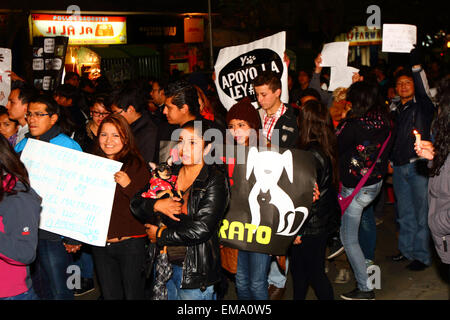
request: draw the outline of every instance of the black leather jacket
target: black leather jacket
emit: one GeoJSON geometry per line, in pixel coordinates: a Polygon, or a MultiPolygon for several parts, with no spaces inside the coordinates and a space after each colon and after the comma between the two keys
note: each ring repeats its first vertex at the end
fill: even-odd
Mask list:
{"type": "MultiPolygon", "coordinates": [[[[218,230],[225,212],[228,207],[230,196],[228,178],[222,170],[213,165],[205,165],[191,187],[187,207],[187,216],[180,215],[181,221],[176,223],[160,213],[163,222],[168,226],[158,239],[158,246],[187,246],[186,255],[184,260],[181,287],[185,289],[203,289],[220,281],[221,264],[219,247],[218,230]]],[[[131,201],[131,210],[136,217],[143,222],[150,222],[153,216],[158,214],[152,210],[156,199],[143,198],[139,192],[131,201]]],[[[175,168],[174,172],[176,175],[179,168],[175,168]]]]}
{"type": "Polygon", "coordinates": [[[318,143],[310,143],[306,150],[313,154],[315,161],[317,173],[317,182],[320,193],[319,199],[312,204],[310,214],[304,225],[299,232],[299,235],[306,236],[316,236],[331,232],[332,227],[336,224],[336,220],[340,220],[340,209],[337,200],[337,193],[333,183],[333,170],[330,158],[326,155],[321,147],[318,143]]]}

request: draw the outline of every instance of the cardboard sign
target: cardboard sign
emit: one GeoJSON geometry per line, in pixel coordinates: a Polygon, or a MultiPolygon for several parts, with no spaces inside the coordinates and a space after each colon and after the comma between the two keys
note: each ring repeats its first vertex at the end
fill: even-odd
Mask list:
{"type": "Polygon", "coordinates": [[[410,53],[414,46],[417,42],[417,27],[413,25],[399,24],[383,24],[382,48],[382,52],[410,53]]]}
{"type": "Polygon", "coordinates": [[[288,103],[289,98],[287,82],[287,67],[284,61],[284,57],[286,36],[286,32],[281,32],[274,35],[247,44],[224,48],[220,50],[215,66],[215,82],[218,94],[221,102],[227,110],[243,98],[249,96],[252,100],[252,104],[257,108],[257,103],[252,82],[258,75],[261,71],[274,71],[281,80],[282,85],[281,102],[288,103]]]}
{"type": "Polygon", "coordinates": [[[39,228],[45,230],[81,241],[85,243],[97,246],[105,246],[116,186],[113,174],[120,170],[122,163],[34,139],[29,139],[21,155],[21,159],[28,171],[31,185],[43,199],[41,216],[39,228]]]}

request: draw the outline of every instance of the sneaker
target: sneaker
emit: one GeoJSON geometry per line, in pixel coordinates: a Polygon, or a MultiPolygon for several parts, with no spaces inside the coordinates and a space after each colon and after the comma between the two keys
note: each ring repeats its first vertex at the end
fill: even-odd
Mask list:
{"type": "Polygon", "coordinates": [[[329,245],[328,246],[328,250],[329,252],[327,257],[325,258],[329,260],[338,256],[344,252],[344,248],[339,238],[340,237],[333,237],[330,241],[329,245]]]}
{"type": "Polygon", "coordinates": [[[344,284],[348,282],[349,282],[350,278],[350,271],[351,270],[343,268],[345,269],[339,269],[338,275],[336,277],[333,283],[344,284]]]}
{"type": "Polygon", "coordinates": [[[392,261],[397,262],[404,261],[408,259],[400,253],[396,255],[391,257],[392,261]]]}
{"type": "Polygon", "coordinates": [[[427,265],[417,260],[415,260],[406,266],[406,268],[412,271],[422,271],[428,267],[427,265]]]}
{"type": "Polygon", "coordinates": [[[345,300],[375,300],[375,294],[373,290],[371,291],[360,291],[357,287],[356,289],[348,293],[344,294],[343,293],[340,297],[345,300]]]}
{"type": "Polygon", "coordinates": [[[74,292],[74,296],[81,296],[88,293],[93,291],[94,290],[95,290],[94,282],[92,278],[81,278],[81,288],[79,289],[75,289],[74,292]]]}
{"type": "Polygon", "coordinates": [[[373,265],[374,265],[374,261],[369,259],[365,259],[366,268],[368,268],[373,265]]]}

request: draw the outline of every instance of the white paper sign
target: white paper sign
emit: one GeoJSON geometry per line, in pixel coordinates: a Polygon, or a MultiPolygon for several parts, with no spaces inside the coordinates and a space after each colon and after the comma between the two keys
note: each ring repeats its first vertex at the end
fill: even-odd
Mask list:
{"type": "Polygon", "coordinates": [[[43,199],[42,204],[43,209],[41,213],[40,228],[48,231],[75,239],[85,243],[97,246],[105,246],[116,185],[113,174],[121,169],[122,163],[34,139],[29,139],[21,155],[21,159],[29,173],[31,185],[43,199]]]}
{"type": "Polygon", "coordinates": [[[417,43],[417,28],[415,25],[397,24],[383,24],[382,45],[382,52],[409,53],[413,49],[413,45],[417,43]]]}
{"type": "Polygon", "coordinates": [[[322,60],[321,67],[342,66],[346,66],[348,61],[349,43],[350,42],[340,41],[338,42],[334,42],[325,44],[323,48],[321,54],[322,60]]]}
{"type": "Polygon", "coordinates": [[[252,103],[256,108],[258,105],[254,93],[254,89],[252,83],[259,73],[266,71],[272,71],[280,77],[282,90],[280,98],[282,102],[288,103],[289,97],[287,81],[287,67],[284,61],[284,57],[286,37],[286,32],[280,32],[276,34],[247,44],[224,48],[220,50],[215,66],[215,82],[218,94],[221,102],[227,110],[243,98],[247,96],[252,99],[252,103]]]}
{"type": "Polygon", "coordinates": [[[354,73],[358,73],[359,69],[353,67],[345,66],[332,66],[330,72],[330,84],[328,90],[329,91],[333,91],[337,88],[341,87],[348,88],[352,83],[352,78],[354,73]]]}
{"type": "Polygon", "coordinates": [[[5,71],[11,71],[12,58],[11,54],[11,50],[6,48],[0,48],[0,105],[6,106],[10,92],[11,86],[11,80],[10,75],[5,71]]]}

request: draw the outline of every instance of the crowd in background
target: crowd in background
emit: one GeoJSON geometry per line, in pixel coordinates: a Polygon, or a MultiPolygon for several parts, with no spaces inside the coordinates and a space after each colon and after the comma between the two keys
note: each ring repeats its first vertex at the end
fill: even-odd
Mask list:
{"type": "Polygon", "coordinates": [[[393,261],[409,260],[408,269],[420,272],[431,265],[433,244],[443,263],[450,264],[447,242],[450,238],[449,138],[450,134],[449,77],[436,62],[425,67],[418,49],[414,49],[402,66],[389,65],[381,59],[375,67],[360,67],[350,87],[328,91],[329,75],[320,67],[321,55],[317,56],[311,69],[289,74],[289,103],[281,103],[281,81],[276,74],[269,72],[260,73],[253,81],[258,109],[253,106],[251,98],[243,98],[228,111],[220,102],[211,75],[199,72],[132,81],[119,86],[111,86],[104,76],[93,81],[72,72],[66,74],[64,81],[51,95],[40,93],[13,72],[11,92],[6,106],[0,107],[0,167],[0,298],[29,299],[73,299],[94,290],[97,278],[102,299],[224,299],[229,280],[235,283],[238,300],[282,299],[285,290],[288,272],[292,273],[294,299],[305,300],[308,287],[312,287],[318,299],[331,300],[335,298],[333,287],[326,270],[326,260],[335,262],[339,270],[335,283],[347,283],[353,271],[357,289],[340,296],[347,300],[375,299],[375,291],[369,286],[367,269],[375,263],[376,225],[383,220],[383,205],[394,203],[398,233],[398,253],[392,257],[393,261]],[[203,159],[213,148],[204,135],[206,128],[228,129],[234,144],[248,146],[254,143],[309,151],[313,154],[317,177],[315,194],[311,212],[286,256],[277,256],[228,248],[220,245],[217,234],[232,194],[226,171],[221,165],[206,164],[203,159]],[[114,175],[116,187],[106,247],[96,247],[38,228],[41,200],[30,184],[28,174],[19,157],[29,137],[122,162],[123,168],[114,175]],[[170,169],[174,180],[172,186],[181,194],[159,199],[151,192],[159,167],[150,168],[149,163],[160,163],[160,142],[171,140],[173,132],[179,128],[181,132],[178,138],[181,161],[170,169]],[[81,285],[74,289],[67,286],[67,268],[74,264],[81,268],[81,285]],[[262,130],[262,139],[250,135],[251,130],[262,130]],[[199,132],[193,124],[201,120],[203,132],[199,132]],[[341,206],[345,197],[349,200],[345,207],[341,206]]]}

